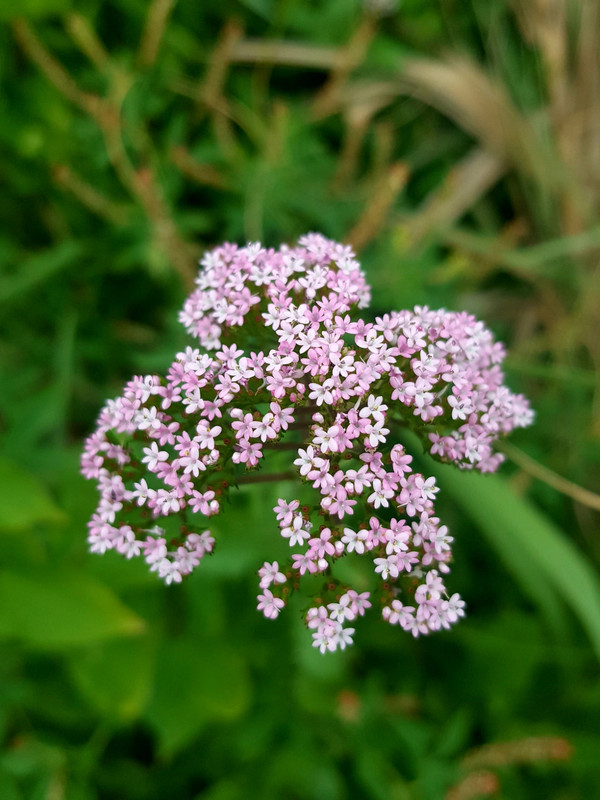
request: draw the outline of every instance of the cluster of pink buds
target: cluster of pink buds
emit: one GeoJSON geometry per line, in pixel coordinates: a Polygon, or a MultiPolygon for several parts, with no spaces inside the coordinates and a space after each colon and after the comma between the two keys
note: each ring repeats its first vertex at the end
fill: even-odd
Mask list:
{"type": "Polygon", "coordinates": [[[293,451],[292,496],[280,498],[274,509],[280,533],[291,549],[287,563],[266,562],[260,569],[258,607],[268,619],[276,618],[293,591],[303,590],[312,598],[304,619],[320,652],[343,649],[352,642],[353,622],[378,600],[383,620],[417,635],[448,627],[464,614],[464,603],[457,594],[448,595],[443,578],[450,568],[452,537],[435,513],[436,482],[412,469],[412,458],[399,440],[404,429],[416,433],[433,456],[468,470],[495,471],[503,457],[493,449],[497,438],[531,423],[533,415],[525,398],[505,388],[501,366],[505,351],[483,324],[467,314],[418,307],[411,311],[392,312],[369,323],[355,313],[369,304],[369,287],[351,248],[309,233],[294,248],[223,245],[204,256],[195,291],[186,301],[180,320],[201,345],[178,353],[164,378],[152,375],[132,378],[118,399],[109,401],[99,416],[96,430],[87,440],[82,460],[82,474],[99,482],[100,502],[89,526],[89,543],[94,553],[114,549],[128,558],[141,556],[165,583],[180,582],[216,544],[202,520],[219,513],[230,487],[271,478],[265,464],[293,451]],[[354,588],[339,575],[355,575],[354,588]]]}

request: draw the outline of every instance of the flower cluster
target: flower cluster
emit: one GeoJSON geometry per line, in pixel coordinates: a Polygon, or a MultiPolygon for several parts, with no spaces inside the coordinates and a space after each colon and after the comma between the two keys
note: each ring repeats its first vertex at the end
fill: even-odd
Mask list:
{"type": "Polygon", "coordinates": [[[91,551],[117,550],[127,558],[139,556],[167,583],[182,581],[214,547],[214,538],[197,520],[218,514],[230,486],[245,482],[247,472],[261,470],[265,456],[292,449],[297,495],[280,499],[274,509],[280,533],[291,549],[286,565],[267,561],[259,571],[258,609],[271,620],[277,617],[293,590],[320,579],[305,617],[316,647],[325,653],[351,644],[354,628],[346,626],[368,610],[376,594],[384,621],[417,635],[451,626],[465,611],[459,595],[448,596],[442,576],[449,571],[452,537],[435,513],[436,480],[418,473],[397,435],[407,428],[418,434],[433,456],[467,469],[495,471],[503,457],[493,449],[497,438],[533,420],[526,399],[504,387],[501,365],[505,352],[483,325],[468,314],[418,307],[365,322],[355,312],[369,304],[369,286],[351,249],[314,233],[301,238],[297,246],[268,250],[255,243],[242,248],[227,243],[204,256],[195,290],[181,311],[181,321],[201,345],[178,353],[164,378],[153,375],[133,377],[120,397],[107,403],[86,445],[81,464],[84,476],[97,480],[101,499],[88,528],[91,551]],[[356,560],[358,588],[349,587],[337,578],[335,563],[341,559],[356,560]]]}

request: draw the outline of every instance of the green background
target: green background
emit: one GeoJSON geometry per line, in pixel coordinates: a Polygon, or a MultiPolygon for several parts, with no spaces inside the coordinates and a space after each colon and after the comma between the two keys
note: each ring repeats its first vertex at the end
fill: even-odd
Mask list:
{"type": "Polygon", "coordinates": [[[371,2],[352,0],[112,0],[4,0],[0,5],[0,434],[0,797],[4,800],[112,800],[280,798],[295,800],[463,800],[480,797],[569,800],[596,797],[600,783],[600,583],[598,578],[600,486],[600,220],[600,59],[596,43],[600,14],[595,0],[557,0],[551,4],[499,0],[371,2]],[[512,437],[499,476],[483,477],[421,461],[442,486],[437,507],[456,539],[450,586],[467,601],[468,615],[455,629],[417,641],[371,617],[358,624],[355,647],[321,657],[292,607],[271,623],[255,611],[256,573],[277,533],[271,508],[282,486],[245,487],[214,526],[218,551],[182,586],[165,587],[141,564],[86,553],[86,523],[95,506],[96,488],[78,475],[79,452],[100,408],[133,373],[163,372],[186,339],[176,319],[203,250],[226,240],[277,245],[312,229],[355,244],[373,290],[372,316],[418,304],[467,310],[481,317],[508,346],[507,382],[530,397],[537,414],[535,426],[512,437]]]}

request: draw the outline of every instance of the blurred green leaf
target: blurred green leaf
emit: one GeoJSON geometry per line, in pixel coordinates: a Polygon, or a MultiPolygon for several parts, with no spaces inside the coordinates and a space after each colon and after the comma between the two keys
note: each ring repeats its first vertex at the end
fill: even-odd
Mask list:
{"type": "Polygon", "coordinates": [[[549,520],[530,502],[515,492],[505,479],[496,475],[482,475],[474,472],[460,472],[451,467],[437,464],[432,469],[438,478],[440,485],[448,491],[478,525],[481,531],[498,551],[526,592],[530,593],[531,581],[535,580],[540,591],[536,596],[539,601],[543,596],[550,598],[550,592],[559,596],[571,607],[589,636],[600,659],[600,581],[591,564],[576,548],[562,531],[549,520]]]}
{"type": "Polygon", "coordinates": [[[100,713],[109,719],[125,722],[138,718],[147,703],[150,695],[154,670],[156,643],[147,637],[129,637],[110,640],[75,653],[69,659],[70,670],[76,686],[88,702],[100,713]]]}
{"type": "Polygon", "coordinates": [[[144,622],[106,587],[87,576],[58,574],[32,577],[4,571],[0,576],[0,636],[10,639],[16,639],[31,647],[51,650],[86,644],[121,635],[131,635],[143,632],[144,622]]]}
{"type": "Polygon", "coordinates": [[[4,800],[22,800],[23,795],[20,791],[17,783],[14,778],[3,769],[0,769],[0,796],[4,800]]]}
{"type": "Polygon", "coordinates": [[[11,0],[0,0],[0,20],[7,20],[19,17],[37,18],[62,13],[71,7],[71,0],[19,0],[18,4],[11,0]]]}
{"type": "Polygon", "coordinates": [[[273,0],[239,0],[240,4],[252,11],[267,21],[272,17],[273,9],[273,0]]]}
{"type": "Polygon", "coordinates": [[[356,775],[365,792],[365,796],[377,800],[389,800],[390,796],[397,800],[412,800],[413,796],[407,783],[404,782],[379,748],[366,745],[360,750],[355,765],[356,775]],[[389,792],[393,785],[393,792],[389,792]]]}
{"type": "Polygon", "coordinates": [[[0,281],[0,303],[17,298],[47,280],[60,271],[69,267],[81,257],[84,249],[82,244],[72,239],[68,239],[52,248],[32,255],[19,266],[18,272],[12,275],[3,277],[0,281]]]}
{"type": "Polygon", "coordinates": [[[155,691],[145,715],[157,733],[161,752],[166,756],[171,756],[194,739],[208,723],[236,719],[246,710],[250,700],[250,685],[246,666],[235,649],[220,641],[208,641],[198,644],[188,640],[166,640],[158,655],[155,691]]]}
{"type": "Polygon", "coordinates": [[[9,531],[21,531],[40,523],[64,521],[65,515],[54,502],[42,482],[34,475],[8,459],[0,458],[0,530],[9,531]]]}
{"type": "Polygon", "coordinates": [[[456,631],[457,641],[464,643],[469,673],[478,676],[478,681],[465,687],[465,691],[473,701],[484,705],[497,716],[508,717],[516,714],[520,704],[531,689],[532,683],[540,667],[554,660],[558,655],[544,640],[543,631],[539,622],[533,614],[510,611],[483,622],[471,620],[456,631]]]}

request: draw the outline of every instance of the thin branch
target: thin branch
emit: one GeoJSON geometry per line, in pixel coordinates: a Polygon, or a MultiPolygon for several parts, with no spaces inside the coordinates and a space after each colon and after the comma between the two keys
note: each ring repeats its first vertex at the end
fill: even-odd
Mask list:
{"type": "Polygon", "coordinates": [[[527,473],[580,503],[596,510],[600,511],[600,496],[566,479],[538,462],[513,445],[503,442],[498,446],[511,460],[527,473]]]}
{"type": "Polygon", "coordinates": [[[110,61],[108,54],[99,38],[91,27],[87,19],[82,15],[73,11],[67,15],[65,19],[65,27],[68,32],[82,51],[97,68],[99,71],[103,72],[108,68],[110,61]]]}
{"type": "Polygon", "coordinates": [[[224,93],[224,88],[228,70],[231,62],[231,54],[235,45],[243,37],[243,30],[240,24],[235,20],[230,20],[225,26],[218,42],[211,55],[204,79],[196,91],[195,100],[211,112],[215,135],[224,154],[229,158],[234,158],[239,149],[231,122],[230,104],[224,93]]]}
{"type": "Polygon", "coordinates": [[[506,164],[495,155],[479,148],[475,148],[451,170],[440,187],[436,189],[427,197],[419,211],[411,217],[407,223],[410,230],[411,243],[416,244],[433,231],[446,227],[460,219],[467,210],[499,180],[506,171],[506,164]]]}
{"type": "Polygon", "coordinates": [[[61,164],[55,166],[52,171],[53,177],[59,185],[72,193],[80,202],[94,213],[112,223],[116,225],[121,225],[128,222],[129,214],[129,209],[119,206],[91,185],[86,182],[67,165],[61,164]]]}
{"type": "Polygon", "coordinates": [[[232,62],[243,63],[293,66],[324,70],[334,69],[340,64],[342,48],[318,46],[281,40],[262,40],[249,38],[235,42],[230,55],[232,62]]]}
{"type": "Polygon", "coordinates": [[[170,149],[169,154],[171,162],[185,175],[200,184],[214,187],[222,190],[228,188],[226,179],[215,167],[207,163],[201,163],[196,160],[184,146],[175,146],[170,149]]]}
{"type": "Polygon", "coordinates": [[[573,749],[569,741],[562,737],[539,736],[541,737],[531,737],[521,740],[488,744],[474,749],[467,753],[461,762],[461,767],[468,770],[487,768],[496,768],[509,765],[533,763],[549,760],[566,760],[572,755],[573,749]]]}
{"type": "Polygon", "coordinates": [[[339,58],[326,83],[315,99],[313,106],[313,115],[315,119],[321,119],[338,110],[340,92],[346,83],[350,75],[363,61],[369,46],[376,32],[376,25],[375,18],[370,16],[364,18],[346,46],[341,50],[339,58]]]}
{"type": "MultiPolygon", "coordinates": [[[[196,255],[191,245],[182,238],[174,221],[152,168],[144,168],[136,170],[129,157],[123,141],[121,110],[122,103],[133,80],[127,73],[115,71],[111,74],[112,84],[109,88],[109,99],[82,92],[63,67],[46,49],[29,25],[21,18],[12,23],[15,35],[26,53],[37,65],[59,92],[94,119],[102,132],[109,159],[121,182],[144,209],[151,224],[155,239],[189,290],[194,284],[196,255]]],[[[86,198],[94,203],[98,198],[91,198],[88,191],[86,198]]]]}
{"type": "Polygon", "coordinates": [[[159,245],[181,277],[186,289],[190,290],[193,286],[196,273],[196,256],[191,245],[182,238],[173,219],[155,175],[154,170],[148,169],[139,169],[136,173],[136,192],[146,211],[148,217],[153,224],[153,232],[159,245]]]}
{"type": "Polygon", "coordinates": [[[53,85],[68,99],[87,113],[97,118],[102,102],[101,97],[82,91],[73,80],[63,66],[50,53],[44,46],[27,22],[22,18],[17,18],[12,25],[14,35],[24,51],[46,76],[53,85]]]}
{"type": "Polygon", "coordinates": [[[243,35],[243,30],[240,24],[235,20],[230,20],[225,26],[218,42],[211,56],[206,75],[197,92],[197,98],[211,109],[218,108],[223,104],[223,88],[234,48],[243,35]]]}
{"type": "Polygon", "coordinates": [[[397,162],[390,167],[387,173],[373,192],[373,196],[357,223],[347,236],[346,241],[358,252],[374,239],[381,229],[390,208],[405,185],[408,177],[408,169],[405,163],[397,162]]]}
{"type": "Polygon", "coordinates": [[[152,66],[156,60],[164,33],[171,13],[177,0],[153,0],[148,11],[144,31],[142,35],[137,58],[137,62],[140,67],[145,68],[152,66]]]}

